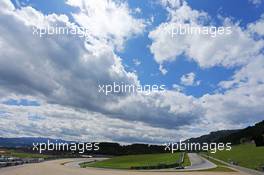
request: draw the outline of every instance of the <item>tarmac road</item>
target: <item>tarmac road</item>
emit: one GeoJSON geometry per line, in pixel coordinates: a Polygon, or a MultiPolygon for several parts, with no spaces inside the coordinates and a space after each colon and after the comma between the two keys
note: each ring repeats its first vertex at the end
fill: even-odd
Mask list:
{"type": "Polygon", "coordinates": [[[188,153],[189,158],[191,163],[191,166],[185,167],[185,170],[203,170],[207,169],[216,168],[217,166],[215,164],[200,156],[196,153],[188,153]]]}

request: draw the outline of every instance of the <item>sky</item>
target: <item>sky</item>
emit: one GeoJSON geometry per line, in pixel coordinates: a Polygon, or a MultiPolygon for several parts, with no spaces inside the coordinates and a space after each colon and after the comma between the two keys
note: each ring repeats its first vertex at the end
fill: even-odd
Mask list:
{"type": "Polygon", "coordinates": [[[0,137],[47,137],[83,141],[111,141],[125,143],[132,143],[136,142],[153,143],[175,142],[180,140],[198,136],[217,130],[242,128],[260,121],[264,119],[264,4],[263,0],[243,0],[239,1],[221,0],[217,1],[205,0],[61,0],[47,2],[39,0],[1,0],[0,7],[0,137]],[[138,86],[151,85],[166,86],[166,91],[147,94],[137,93],[112,93],[108,95],[103,94],[98,91],[98,86],[114,83],[112,82],[130,84],[138,86]],[[189,25],[199,27],[230,27],[232,33],[228,35],[218,35],[214,37],[206,35],[179,35],[173,38],[168,32],[173,25],[189,25]],[[50,27],[83,28],[88,31],[85,37],[67,34],[58,34],[39,36],[33,33],[50,27]]]}

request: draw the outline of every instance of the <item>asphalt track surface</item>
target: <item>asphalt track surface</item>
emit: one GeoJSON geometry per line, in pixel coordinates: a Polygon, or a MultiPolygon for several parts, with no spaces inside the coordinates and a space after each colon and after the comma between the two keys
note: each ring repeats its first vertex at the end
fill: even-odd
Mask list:
{"type": "MultiPolygon", "coordinates": [[[[95,159],[91,158],[89,159],[63,159],[43,162],[41,163],[31,164],[27,164],[13,167],[1,168],[0,171],[0,175],[176,175],[193,175],[241,175],[244,173],[238,172],[187,172],[183,172],[167,171],[169,172],[161,171],[156,171],[158,172],[152,171],[143,171],[121,170],[104,169],[94,168],[81,168],[77,165],[81,162],[86,161],[92,161],[95,159]]],[[[101,160],[103,159],[95,158],[97,160],[101,160]]]]}
{"type": "Polygon", "coordinates": [[[188,153],[189,158],[191,163],[191,166],[185,167],[185,170],[202,170],[215,168],[218,166],[213,163],[202,157],[195,153],[188,153]]]}

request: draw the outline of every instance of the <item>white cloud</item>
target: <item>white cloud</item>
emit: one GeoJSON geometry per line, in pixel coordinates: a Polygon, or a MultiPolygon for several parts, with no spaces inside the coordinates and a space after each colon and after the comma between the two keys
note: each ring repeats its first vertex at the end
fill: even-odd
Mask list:
{"type": "Polygon", "coordinates": [[[160,0],[161,4],[165,7],[169,6],[171,8],[176,8],[182,5],[183,1],[184,0],[160,0]]]}
{"type": "Polygon", "coordinates": [[[251,35],[248,29],[244,29],[239,26],[239,23],[234,23],[228,18],[223,19],[223,26],[227,27],[231,27],[232,33],[229,35],[216,35],[214,38],[208,35],[194,34],[179,35],[172,37],[171,32],[172,28],[179,25],[187,27],[190,26],[200,28],[204,26],[209,27],[213,25],[204,25],[210,22],[210,17],[206,13],[191,9],[186,2],[175,10],[169,11],[170,17],[169,21],[161,24],[154,30],[149,33],[149,38],[153,41],[150,47],[150,51],[153,53],[155,61],[160,64],[176,60],[179,56],[183,55],[192,60],[198,63],[200,67],[206,68],[213,67],[218,65],[228,67],[243,65],[249,62],[251,58],[258,55],[264,46],[263,40],[255,40],[251,35]]]}
{"type": "Polygon", "coordinates": [[[174,89],[179,92],[182,92],[184,89],[185,88],[177,84],[173,84],[172,87],[174,89]]]}
{"type": "Polygon", "coordinates": [[[264,25],[264,13],[261,17],[261,19],[260,19],[255,22],[248,25],[248,27],[250,31],[250,32],[255,33],[261,36],[264,36],[264,29],[263,31],[264,25]]]}
{"type": "Polygon", "coordinates": [[[150,18],[150,23],[153,23],[155,21],[155,17],[152,15],[150,18]]]}
{"type": "Polygon", "coordinates": [[[118,48],[122,50],[124,42],[129,38],[142,33],[144,30],[146,23],[143,19],[136,19],[131,15],[133,11],[129,9],[128,5],[126,3],[109,0],[88,0],[90,1],[82,0],[68,0],[67,3],[72,6],[76,6],[76,7],[80,8],[80,12],[77,14],[73,14],[74,20],[80,25],[88,29],[91,35],[98,37],[103,41],[118,48]]]}
{"type": "MultiPolygon", "coordinates": [[[[0,127],[0,134],[7,137],[30,136],[38,137],[40,136],[44,137],[61,138],[70,140],[91,141],[106,141],[135,142],[163,143],[169,141],[167,140],[173,141],[175,137],[180,138],[187,138],[192,134],[187,132],[187,128],[177,129],[168,129],[150,126],[146,123],[135,121],[128,121],[112,118],[100,113],[76,109],[69,107],[53,104],[46,104],[43,100],[40,106],[13,106],[2,104],[0,103],[1,111],[5,111],[5,113],[1,114],[0,127]]],[[[14,99],[25,98],[39,100],[29,96],[10,96],[6,99],[10,98],[14,99]]],[[[176,111],[180,109],[172,109],[176,111]]]]}
{"type": "Polygon", "coordinates": [[[39,96],[50,102],[84,108],[102,110],[103,104],[119,98],[114,96],[106,98],[102,95],[98,94],[98,84],[105,84],[114,81],[134,84],[138,83],[137,77],[134,73],[126,72],[123,67],[120,58],[114,54],[113,49],[104,43],[91,41],[88,45],[82,38],[69,35],[56,35],[40,38],[32,34],[32,26],[39,27],[45,25],[49,25],[68,26],[72,24],[63,16],[59,16],[54,14],[45,16],[39,12],[32,8],[27,7],[20,10],[10,11],[1,11],[0,24],[1,22],[0,32],[3,34],[0,38],[0,48],[4,51],[0,53],[1,75],[1,89],[13,93],[27,94],[39,96]],[[24,43],[23,45],[18,43],[24,43]]]}
{"type": "Polygon", "coordinates": [[[142,62],[138,59],[133,59],[133,62],[135,66],[139,66],[141,63],[142,62]]]}
{"type": "MultiPolygon", "coordinates": [[[[259,99],[263,94],[263,78],[260,76],[264,69],[262,62],[264,60],[261,51],[264,47],[264,43],[262,39],[253,37],[253,32],[262,35],[261,25],[262,27],[262,18],[255,22],[250,24],[245,28],[240,27],[240,24],[234,22],[228,18],[223,18],[223,26],[232,26],[232,34],[227,36],[220,36],[212,37],[200,35],[180,35],[174,38],[169,33],[171,25],[176,25],[180,24],[184,25],[189,24],[199,27],[212,25],[210,20],[210,16],[203,12],[197,11],[190,8],[186,2],[181,5],[173,9],[169,6],[167,6],[169,14],[169,21],[161,24],[154,30],[149,33],[149,38],[153,40],[150,50],[153,53],[155,61],[161,65],[166,62],[175,61],[178,57],[183,55],[187,58],[196,61],[201,68],[210,68],[216,66],[230,67],[241,66],[241,69],[236,72],[231,81],[224,81],[219,84],[220,88],[224,88],[224,93],[207,94],[197,99],[203,110],[205,110],[205,117],[204,121],[216,128],[234,127],[233,123],[246,125],[263,119],[264,112],[261,106],[264,103],[259,99]]],[[[193,74],[190,76],[182,76],[183,83],[191,85],[195,78],[193,74]]]]}
{"type": "Polygon", "coordinates": [[[141,13],[141,9],[138,7],[137,8],[136,7],[134,11],[136,12],[134,13],[140,14],[141,13]]]}
{"type": "Polygon", "coordinates": [[[186,86],[196,86],[200,84],[200,81],[196,81],[196,77],[195,73],[191,72],[187,74],[186,74],[181,77],[181,84],[185,85],[186,86]]]}
{"type": "Polygon", "coordinates": [[[41,38],[32,34],[32,27],[44,27],[48,25],[54,26],[75,27],[65,15],[45,15],[31,7],[22,7],[21,9],[0,11],[0,31],[2,34],[0,38],[0,45],[2,52],[0,52],[0,75],[1,85],[0,94],[30,95],[42,100],[48,104],[55,104],[66,107],[80,109],[89,112],[96,112],[112,119],[119,119],[129,122],[141,122],[148,126],[175,129],[188,124],[194,120],[199,120],[201,115],[201,111],[192,98],[176,92],[168,92],[168,94],[151,94],[150,96],[121,94],[113,94],[106,96],[103,94],[98,93],[98,84],[112,84],[112,82],[117,82],[128,84],[140,84],[136,74],[125,71],[122,63],[122,59],[115,54],[113,47],[100,40],[101,35],[92,39],[87,42],[82,38],[70,35],[52,35],[41,38]],[[171,99],[174,95],[178,102],[171,99]]]}
{"type": "Polygon", "coordinates": [[[262,0],[247,0],[254,5],[258,6],[259,5],[264,1],[262,0]]]}
{"type": "Polygon", "coordinates": [[[168,71],[166,71],[168,70],[164,68],[163,65],[159,65],[159,69],[160,71],[163,75],[167,74],[168,71]]]}
{"type": "Polygon", "coordinates": [[[219,83],[219,86],[225,89],[229,89],[246,87],[250,88],[249,92],[253,92],[252,90],[259,85],[263,84],[264,83],[264,79],[263,75],[264,71],[264,57],[263,55],[259,55],[250,62],[250,63],[243,67],[233,75],[232,79],[228,81],[223,81],[219,83]]]}
{"type": "Polygon", "coordinates": [[[0,2],[0,4],[1,10],[6,11],[14,10],[15,8],[11,1],[8,1],[4,0],[0,2]]]}
{"type": "Polygon", "coordinates": [[[219,86],[225,90],[224,93],[221,93],[209,95],[210,94],[205,95],[200,99],[204,108],[206,109],[206,116],[210,122],[212,121],[230,124],[245,123],[251,123],[252,121],[256,122],[262,120],[264,115],[263,101],[264,93],[264,80],[263,76],[264,72],[264,55],[260,55],[255,58],[252,58],[251,62],[236,72],[230,80],[220,82],[219,86]]]}

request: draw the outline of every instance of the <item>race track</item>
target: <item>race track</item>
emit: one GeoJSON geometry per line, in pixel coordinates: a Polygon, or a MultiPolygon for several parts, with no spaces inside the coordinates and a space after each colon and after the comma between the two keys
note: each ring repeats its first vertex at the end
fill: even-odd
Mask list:
{"type": "MultiPolygon", "coordinates": [[[[90,168],[79,168],[75,162],[79,162],[84,160],[76,159],[62,159],[60,160],[56,160],[33,164],[28,164],[19,166],[3,168],[0,169],[0,174],[3,175],[176,175],[193,175],[191,174],[198,175],[237,175],[242,174],[239,172],[185,172],[158,172],[150,171],[152,172],[143,171],[121,170],[102,169],[90,168]]],[[[91,160],[93,159],[88,159],[91,160]]]]}
{"type": "Polygon", "coordinates": [[[216,168],[217,166],[215,164],[200,156],[196,153],[188,153],[188,156],[190,160],[191,164],[191,166],[185,167],[185,170],[202,170],[216,168]]]}

